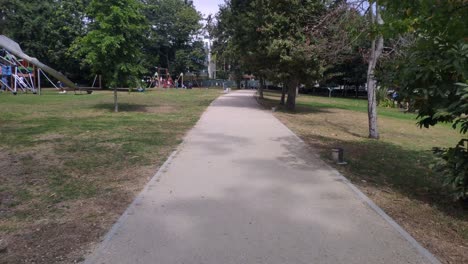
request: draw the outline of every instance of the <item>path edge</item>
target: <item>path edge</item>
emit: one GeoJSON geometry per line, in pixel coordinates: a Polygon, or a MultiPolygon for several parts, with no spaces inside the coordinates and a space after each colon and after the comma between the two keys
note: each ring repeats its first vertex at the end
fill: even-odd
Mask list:
{"type": "MultiPolygon", "coordinates": [[[[365,194],[341,173],[335,168],[323,160],[306,142],[280,120],[272,113],[271,113],[274,118],[293,135],[296,139],[308,149],[312,151],[308,151],[313,155],[336,174],[348,188],[350,188],[356,196],[387,222],[394,229],[407,241],[417,250],[417,252],[427,259],[431,264],[442,264],[431,252],[424,247],[410,234],[381,208],[376,204],[365,194]]],[[[259,100],[257,93],[254,93],[254,97],[259,106],[266,111],[270,111],[264,107],[259,100]]]]}
{"type": "Polygon", "coordinates": [[[91,253],[86,256],[85,261],[81,264],[95,264],[97,258],[107,247],[112,238],[117,234],[121,226],[125,223],[127,219],[132,213],[131,213],[136,207],[144,199],[145,195],[144,194],[155,184],[160,180],[163,174],[176,156],[180,150],[183,143],[181,143],[171,154],[162,166],[158,169],[156,173],[135,198],[132,202],[120,216],[117,221],[113,224],[111,228],[106,234],[100,242],[98,242],[98,246],[93,249],[91,253]]]}
{"type": "Polygon", "coordinates": [[[167,170],[178,153],[182,150],[187,137],[194,128],[198,125],[202,118],[215,101],[221,98],[227,94],[222,94],[214,99],[210,104],[203,112],[200,116],[198,120],[192,128],[188,130],[184,136],[182,141],[169,156],[165,162],[157,169],[155,174],[151,178],[145,185],[132,202],[119,217],[117,220],[107,232],[105,236],[98,243],[92,250],[89,254],[86,254],[84,261],[80,262],[82,264],[96,264],[96,260],[100,255],[107,247],[111,239],[115,236],[122,225],[126,222],[127,218],[131,215],[133,210],[141,203],[145,196],[144,194],[151,188],[155,186],[161,179],[163,175],[167,170]]]}

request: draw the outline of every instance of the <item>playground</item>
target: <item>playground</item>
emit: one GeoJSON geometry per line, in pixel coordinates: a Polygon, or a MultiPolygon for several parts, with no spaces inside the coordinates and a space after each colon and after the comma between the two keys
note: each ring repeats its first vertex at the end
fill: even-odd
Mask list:
{"type": "Polygon", "coordinates": [[[111,92],[97,91],[90,95],[76,96],[72,93],[60,94],[54,89],[46,89],[40,96],[29,93],[15,96],[11,93],[0,94],[1,115],[0,124],[0,196],[4,202],[0,211],[0,233],[9,241],[6,252],[0,259],[0,263],[36,262],[45,263],[65,262],[72,263],[82,257],[82,248],[98,241],[128,205],[170,153],[181,141],[186,131],[193,126],[207,106],[220,94],[220,90],[204,89],[183,90],[179,89],[153,89],[144,93],[120,92],[120,114],[111,112],[113,102],[111,92]]]}
{"type": "MultiPolygon", "coordinates": [[[[429,250],[445,263],[465,263],[468,259],[468,215],[462,206],[454,205],[451,197],[447,196],[443,188],[443,179],[429,168],[434,160],[431,150],[432,146],[446,147],[459,141],[462,136],[448,125],[443,125],[429,129],[421,129],[416,126],[416,114],[406,113],[394,108],[379,107],[379,123],[382,138],[378,141],[367,139],[367,102],[363,100],[301,95],[298,99],[298,107],[296,112],[278,110],[275,115],[314,149],[318,151],[323,159],[336,168],[355,184],[429,250]],[[346,166],[336,165],[332,159],[331,148],[343,147],[346,166]]],[[[280,94],[274,91],[267,91],[261,103],[268,109],[276,107],[280,94]]]]}
{"type": "Polygon", "coordinates": [[[0,90],[10,92],[14,95],[16,95],[20,92],[25,93],[41,94],[41,76],[49,82],[54,87],[64,94],[66,88],[77,90],[76,85],[60,72],[44,64],[37,59],[25,54],[19,44],[13,40],[3,35],[0,35],[0,90]],[[58,85],[57,86],[51,78],[52,77],[56,79],[58,85]]]}
{"type": "MultiPolygon", "coordinates": [[[[103,87],[101,75],[95,75],[91,87],[84,87],[72,82],[64,75],[58,71],[44,64],[37,59],[25,54],[18,43],[4,35],[0,35],[0,92],[6,92],[14,95],[31,93],[35,95],[41,95],[43,86],[55,88],[61,94],[65,94],[69,91],[73,91],[75,95],[78,94],[92,94],[94,90],[101,90],[103,87]]],[[[116,88],[121,91],[134,90],[132,91],[142,92],[152,88],[180,88],[191,89],[194,87],[201,87],[201,82],[192,76],[186,78],[184,83],[184,73],[180,73],[173,75],[168,68],[154,67],[152,76],[142,76],[140,87],[128,88],[116,88]]]]}

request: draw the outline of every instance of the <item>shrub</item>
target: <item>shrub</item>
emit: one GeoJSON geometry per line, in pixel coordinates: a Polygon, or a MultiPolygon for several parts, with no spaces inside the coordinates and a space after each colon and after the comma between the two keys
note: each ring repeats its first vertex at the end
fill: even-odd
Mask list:
{"type": "Polygon", "coordinates": [[[445,180],[444,184],[449,187],[453,190],[455,200],[466,200],[468,197],[468,139],[462,139],[456,147],[452,148],[444,149],[436,148],[433,150],[438,158],[438,162],[434,165],[433,169],[444,176],[445,180]]]}

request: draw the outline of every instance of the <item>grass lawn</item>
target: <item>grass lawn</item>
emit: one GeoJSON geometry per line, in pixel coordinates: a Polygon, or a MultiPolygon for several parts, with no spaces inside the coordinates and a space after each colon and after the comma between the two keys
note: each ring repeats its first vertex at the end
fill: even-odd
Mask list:
{"type": "MultiPolygon", "coordinates": [[[[434,158],[431,152],[432,147],[444,147],[455,146],[462,136],[447,125],[443,125],[427,129],[420,129],[416,124],[416,115],[403,113],[396,109],[386,108],[379,108],[379,125],[381,136],[379,141],[368,139],[367,101],[363,100],[318,97],[302,95],[298,98],[298,106],[296,112],[279,111],[275,113],[278,118],[321,154],[322,158],[334,166],[358,186],[401,225],[444,263],[468,263],[468,209],[459,204],[454,204],[442,186],[442,179],[429,169],[434,158]],[[349,165],[338,167],[331,160],[331,150],[335,147],[345,148],[345,156],[349,165]]],[[[280,94],[273,92],[265,92],[266,99],[261,101],[268,108],[278,105],[280,94]]]]}
{"type": "Polygon", "coordinates": [[[119,93],[120,113],[113,113],[113,95],[109,92],[97,92],[91,95],[60,94],[50,91],[41,96],[0,94],[0,263],[71,263],[82,260],[84,254],[111,226],[168,156],[182,140],[184,135],[198,120],[203,111],[220,94],[219,90],[198,89],[190,90],[172,90],[167,91],[159,90],[142,93],[119,93]]]}

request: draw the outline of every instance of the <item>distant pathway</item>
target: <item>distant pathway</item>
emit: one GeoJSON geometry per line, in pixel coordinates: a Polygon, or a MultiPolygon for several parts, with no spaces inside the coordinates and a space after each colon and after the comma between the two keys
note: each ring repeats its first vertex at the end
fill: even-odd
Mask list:
{"type": "Polygon", "coordinates": [[[216,100],[189,134],[177,154],[173,156],[114,227],[99,248],[87,259],[86,263],[131,264],[247,264],[262,263],[266,264],[371,263],[430,263],[431,259],[419,253],[425,250],[412,244],[365,202],[365,197],[359,197],[340,175],[321,161],[288,129],[269,112],[259,108],[251,91],[238,91],[216,100]]]}

